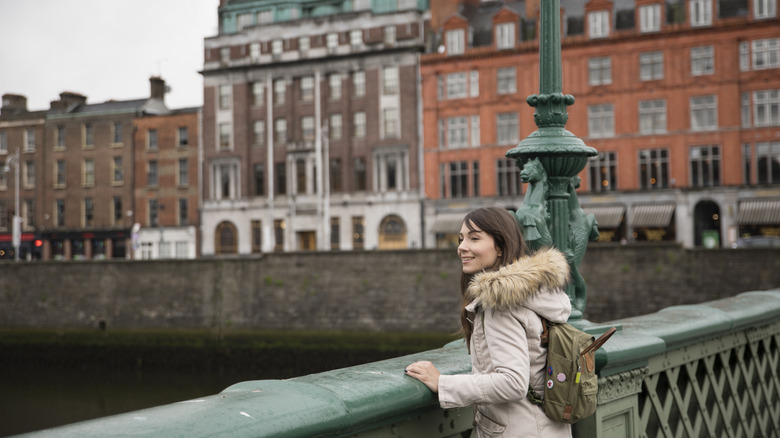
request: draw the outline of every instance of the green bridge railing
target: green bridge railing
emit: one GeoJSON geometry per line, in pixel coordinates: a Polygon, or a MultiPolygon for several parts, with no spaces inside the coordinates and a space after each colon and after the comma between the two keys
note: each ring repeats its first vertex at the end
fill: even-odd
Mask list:
{"type": "MultiPolygon", "coordinates": [[[[742,293],[737,296],[701,304],[672,307],[650,314],[610,322],[621,330],[598,352],[599,404],[595,414],[574,426],[577,437],[780,437],[780,289],[742,293]]],[[[415,360],[432,360],[445,373],[467,373],[471,363],[461,340],[437,350],[286,380],[263,380],[238,383],[213,396],[102,418],[27,434],[35,437],[176,436],[287,437],[467,437],[472,427],[472,409],[441,410],[431,392],[424,385],[404,375],[403,368],[415,360]]],[[[607,325],[589,325],[584,328],[596,334],[607,325]]]]}

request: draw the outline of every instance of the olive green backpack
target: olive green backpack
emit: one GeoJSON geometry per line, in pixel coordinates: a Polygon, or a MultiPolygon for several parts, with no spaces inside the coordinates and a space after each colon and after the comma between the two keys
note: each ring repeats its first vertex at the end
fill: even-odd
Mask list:
{"type": "Polygon", "coordinates": [[[542,318],[543,330],[541,338],[542,346],[548,346],[545,374],[545,387],[543,398],[529,385],[528,398],[534,404],[541,406],[548,417],[558,422],[573,424],[593,414],[596,410],[598,386],[598,377],[595,371],[595,351],[603,345],[615,332],[616,328],[612,327],[595,341],[593,336],[578,329],[567,323],[551,323],[542,318]]]}

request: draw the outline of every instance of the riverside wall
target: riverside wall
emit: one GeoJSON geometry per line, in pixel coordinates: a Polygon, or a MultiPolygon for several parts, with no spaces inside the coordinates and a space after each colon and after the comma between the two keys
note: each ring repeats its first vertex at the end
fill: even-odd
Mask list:
{"type": "MultiPolygon", "coordinates": [[[[459,263],[454,250],[404,250],[290,253],[276,253],[253,257],[187,260],[0,263],[0,327],[57,328],[205,328],[220,332],[249,329],[279,330],[419,332],[455,333],[459,326],[459,263]]],[[[753,290],[763,290],[780,287],[780,251],[776,249],[740,249],[692,250],[673,245],[592,246],[588,250],[580,270],[588,283],[587,319],[597,322],[650,313],[669,306],[698,303],[753,290]]]]}

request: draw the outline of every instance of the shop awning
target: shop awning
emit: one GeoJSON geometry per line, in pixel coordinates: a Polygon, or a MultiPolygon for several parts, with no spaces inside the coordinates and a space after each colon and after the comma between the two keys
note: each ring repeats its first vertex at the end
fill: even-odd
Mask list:
{"type": "Polygon", "coordinates": [[[772,225],[780,223],[780,199],[756,199],[740,201],[738,207],[738,223],[741,225],[772,225]]]}
{"type": "Polygon", "coordinates": [[[637,205],[633,206],[632,211],[631,220],[633,227],[664,228],[669,226],[674,212],[675,204],[658,204],[653,204],[637,205]]]}
{"type": "Polygon", "coordinates": [[[582,206],[582,207],[586,214],[594,214],[597,221],[599,229],[606,229],[619,227],[622,221],[626,207],[623,205],[606,205],[604,206],[596,205],[590,206],[582,206]]]}
{"type": "Polygon", "coordinates": [[[456,234],[460,232],[463,221],[466,214],[465,212],[451,213],[437,214],[431,228],[432,233],[452,234],[456,234]]]}

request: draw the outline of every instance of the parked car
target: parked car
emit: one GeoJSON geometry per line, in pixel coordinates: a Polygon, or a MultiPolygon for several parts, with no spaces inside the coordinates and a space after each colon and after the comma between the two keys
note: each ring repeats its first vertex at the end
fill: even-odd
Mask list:
{"type": "Polygon", "coordinates": [[[734,248],[764,248],[768,247],[775,248],[780,248],[780,237],[768,236],[749,236],[751,237],[739,238],[734,245],[734,248]]]}

